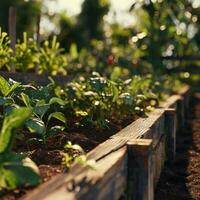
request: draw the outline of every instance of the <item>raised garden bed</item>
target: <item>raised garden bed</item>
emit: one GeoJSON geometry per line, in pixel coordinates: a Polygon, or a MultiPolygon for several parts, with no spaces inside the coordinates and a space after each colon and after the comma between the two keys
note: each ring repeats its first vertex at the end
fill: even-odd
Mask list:
{"type": "Polygon", "coordinates": [[[51,180],[41,185],[21,199],[28,200],[49,200],[57,199],[61,200],[66,198],[70,200],[81,199],[87,200],[91,199],[110,199],[108,200],[114,199],[118,200],[125,192],[133,199],[145,199],[152,200],[154,195],[154,191],[163,166],[166,160],[172,161],[175,159],[176,141],[176,133],[184,124],[184,116],[188,107],[189,97],[189,87],[184,87],[180,94],[171,96],[166,102],[162,103],[160,108],[155,109],[147,118],[140,118],[135,121],[107,140],[88,153],[88,158],[96,160],[95,171],[79,165],[73,166],[67,174],[61,174],[55,177],[51,180]]]}

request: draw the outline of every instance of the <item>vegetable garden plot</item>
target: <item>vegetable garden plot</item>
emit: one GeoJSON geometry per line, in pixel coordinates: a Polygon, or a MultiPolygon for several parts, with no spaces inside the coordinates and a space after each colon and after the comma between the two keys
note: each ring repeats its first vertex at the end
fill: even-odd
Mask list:
{"type": "MultiPolygon", "coordinates": [[[[26,13],[26,9],[17,16],[17,11],[15,7],[9,8],[9,34],[0,30],[0,86],[0,198],[8,200],[15,199],[64,199],[68,198],[74,200],[81,199],[118,200],[126,189],[126,195],[132,199],[140,200],[152,200],[159,177],[166,159],[172,162],[176,156],[176,130],[183,130],[188,102],[188,89],[181,91],[184,86],[181,81],[192,80],[190,72],[185,70],[186,63],[181,61],[187,55],[198,53],[199,46],[196,38],[197,34],[190,35],[190,26],[197,28],[198,20],[192,2],[150,1],[136,1],[130,8],[130,14],[138,16],[135,25],[126,28],[102,22],[109,6],[107,1],[97,0],[95,4],[90,1],[84,1],[80,15],[73,23],[69,26],[65,22],[64,14],[60,17],[50,12],[44,16],[53,15],[49,18],[52,22],[55,15],[57,31],[62,30],[63,36],[59,44],[59,36],[51,35],[48,39],[40,36],[40,16],[37,17],[36,32],[35,36],[30,38],[26,32],[17,39],[16,25],[24,25],[19,21],[22,13],[26,13]],[[97,29],[98,35],[92,33],[89,28],[97,29]],[[67,44],[66,50],[60,47],[67,44]],[[95,22],[92,26],[90,24],[94,18],[95,22]],[[178,58],[179,61],[172,61],[178,58]],[[94,11],[92,15],[90,9],[94,11]],[[185,23],[185,28],[181,27],[185,23]]],[[[27,5],[35,1],[25,1],[21,5],[27,5]]],[[[41,11],[48,11],[41,7],[41,11]]]]}
{"type": "MultiPolygon", "coordinates": [[[[143,126],[140,130],[136,128],[140,123],[140,119],[133,123],[128,127],[123,130],[124,134],[121,138],[117,134],[105,142],[100,145],[96,148],[89,154],[89,158],[97,159],[97,171],[92,172],[87,169],[83,168],[79,166],[74,166],[70,171],[68,175],[63,176],[59,176],[53,180],[49,183],[47,183],[35,190],[32,194],[28,195],[25,199],[52,199],[59,196],[60,199],[65,199],[67,195],[71,199],[118,199],[129,182],[130,180],[126,183],[127,175],[125,165],[123,165],[127,163],[127,159],[124,148],[128,140],[132,140],[130,139],[134,137],[133,130],[136,138],[138,134],[139,137],[138,131],[146,137],[152,137],[151,130],[149,133],[149,127],[154,133],[155,129],[152,127],[158,127],[156,132],[162,135],[163,125],[162,127],[163,112],[156,112],[146,119],[146,124],[144,118],[142,121],[147,125],[146,129],[143,126]],[[104,186],[106,181],[107,187],[104,186]],[[116,177],[113,181],[112,177],[116,177]],[[118,157],[113,157],[114,154],[118,157]],[[132,134],[131,138],[130,137],[130,134],[132,134]],[[143,129],[143,134],[141,132],[143,129]]],[[[158,141],[156,147],[154,147],[156,151],[153,151],[151,155],[152,155],[153,163],[156,163],[153,168],[152,174],[154,178],[150,181],[149,190],[151,191],[150,198],[154,189],[154,184],[156,185],[159,175],[165,159],[163,152],[165,155],[165,149],[162,142],[162,139],[158,141]]],[[[171,108],[176,102],[171,100],[170,98],[167,105],[171,108]]],[[[143,190],[139,187],[141,198],[145,194],[143,190]]],[[[136,184],[135,188],[130,188],[135,191],[138,187],[137,184],[142,180],[138,179],[140,181],[135,183],[136,184]]],[[[149,181],[144,179],[143,181],[149,181]]],[[[154,142],[157,140],[153,140],[154,142]]]]}
{"type": "MultiPolygon", "coordinates": [[[[41,173],[43,181],[47,181],[51,176],[62,172],[64,168],[59,164],[63,162],[65,166],[69,167],[73,161],[86,164],[85,165],[91,166],[91,162],[88,161],[80,148],[70,143],[66,144],[68,140],[73,140],[79,142],[86,149],[96,146],[100,142],[122,126],[118,123],[117,127],[111,131],[109,129],[108,134],[101,135],[100,139],[93,140],[98,134],[93,135],[90,133],[92,137],[88,138],[87,134],[83,135],[77,134],[65,134],[66,130],[64,131],[63,126],[67,121],[70,125],[70,120],[74,120],[74,117],[76,117],[77,127],[79,127],[83,119],[87,119],[86,111],[89,113],[88,109],[80,111],[79,104],[71,104],[76,106],[71,108],[79,108],[77,112],[78,116],[67,118],[66,112],[63,110],[68,109],[70,104],[66,104],[66,96],[67,92],[77,89],[80,93],[75,94],[81,94],[81,87],[77,87],[77,83],[70,83],[67,88],[66,92],[63,99],[63,93],[60,87],[61,86],[55,87],[53,83],[45,87],[40,87],[27,85],[25,86],[12,81],[8,82],[5,79],[1,78],[1,80],[4,84],[1,90],[2,95],[2,108],[5,114],[9,116],[15,110],[22,105],[33,111],[32,112],[28,120],[25,121],[25,127],[16,136],[17,142],[12,149],[16,152],[20,153],[22,151],[28,156],[32,158],[36,163],[40,163],[39,168],[41,172],[47,170],[46,174],[41,173]],[[52,126],[55,121],[60,126],[52,126]],[[54,92],[55,96],[49,96],[54,92]],[[73,154],[69,154],[72,149],[73,154]],[[49,169],[48,165],[52,166],[49,169]],[[73,155],[77,155],[74,158],[73,155]]],[[[92,87],[97,94],[97,87],[101,92],[105,92],[105,96],[93,96],[84,95],[84,98],[92,102],[100,99],[108,105],[110,97],[109,92],[115,96],[111,97],[117,99],[122,106],[132,106],[126,103],[131,101],[122,101],[119,93],[116,94],[117,85],[102,78],[95,75],[84,88],[91,91],[92,87]],[[107,90],[110,86],[113,90],[107,90]]],[[[144,83],[143,88],[143,92],[148,92],[152,93],[149,97],[149,102],[146,97],[139,95],[138,100],[135,105],[142,105],[139,115],[137,108],[130,116],[130,122],[141,114],[148,111],[143,109],[148,107],[153,99],[155,101],[152,91],[145,85],[151,83],[149,77],[146,82],[136,76],[132,81],[130,80],[125,84],[127,89],[135,88],[133,95],[137,95],[135,86],[127,87],[127,84],[135,84],[141,81],[144,83]]],[[[101,113],[105,115],[100,116],[99,120],[89,121],[89,123],[93,123],[93,130],[99,130],[99,127],[106,125],[105,122],[108,123],[105,113],[101,113]]],[[[7,197],[14,195],[17,198],[27,192],[27,190],[15,190],[14,193],[10,193],[7,197]]],[[[81,129],[73,129],[67,129],[73,133],[74,130],[80,131],[81,129]]],[[[123,93],[122,89],[122,97],[126,97],[128,93],[123,93]]],[[[23,182],[17,182],[15,187],[19,184],[24,186],[23,182]]],[[[141,93],[141,84],[137,91],[141,93]]],[[[82,103],[83,101],[77,96],[76,98],[82,103]]],[[[90,111],[99,112],[99,109],[90,111]]],[[[110,109],[114,109],[114,107],[108,107],[110,109]]],[[[126,124],[128,118],[125,117],[126,124]]],[[[124,111],[124,116],[127,116],[124,111]]],[[[22,180],[27,183],[27,180],[22,180]]],[[[98,109],[98,105],[94,104],[97,107],[98,109]]],[[[83,82],[82,84],[87,84],[83,82]]],[[[122,86],[120,82],[120,87],[122,86]]],[[[112,106],[114,105],[112,101],[112,106]]]]}

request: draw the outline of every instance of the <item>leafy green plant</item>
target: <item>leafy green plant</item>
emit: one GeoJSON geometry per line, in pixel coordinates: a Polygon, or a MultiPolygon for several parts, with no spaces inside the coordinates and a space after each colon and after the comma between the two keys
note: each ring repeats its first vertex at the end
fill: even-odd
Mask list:
{"type": "Polygon", "coordinates": [[[56,97],[44,98],[46,97],[45,92],[46,91],[49,95],[52,88],[49,88],[49,86],[45,86],[47,87],[37,88],[33,88],[31,92],[27,93],[27,94],[23,92],[21,94],[21,99],[25,105],[33,110],[33,113],[31,117],[26,121],[26,125],[30,132],[35,133],[38,135],[40,139],[42,139],[45,144],[46,140],[46,139],[56,131],[63,130],[64,128],[63,126],[59,126],[57,125],[53,126],[49,126],[49,122],[53,119],[59,120],[64,126],[66,123],[66,119],[63,113],[58,111],[54,111],[54,110],[50,108],[55,104],[62,104],[62,106],[64,102],[60,99],[56,97]],[[42,94],[41,96],[41,92],[42,90],[42,94]]]}
{"type": "Polygon", "coordinates": [[[1,76],[0,77],[0,91],[3,96],[6,97],[9,95],[12,95],[13,91],[20,86],[20,83],[10,80],[9,82],[1,76]]]}
{"type": "Polygon", "coordinates": [[[27,158],[23,155],[18,153],[14,153],[11,151],[15,137],[15,129],[18,128],[23,125],[25,121],[31,114],[31,109],[25,108],[20,108],[12,111],[10,115],[5,117],[2,126],[0,136],[0,171],[1,175],[0,180],[0,193],[4,190],[11,190],[16,188],[20,186],[32,186],[38,184],[40,180],[38,170],[36,166],[31,160],[27,158]]]}
{"type": "Polygon", "coordinates": [[[5,67],[9,70],[10,70],[10,64],[12,56],[10,55],[12,55],[12,51],[10,47],[10,40],[7,33],[6,32],[2,32],[1,27],[0,29],[0,68],[1,70],[4,66],[5,67]]]}
{"type": "Polygon", "coordinates": [[[47,72],[53,75],[61,74],[66,75],[67,71],[66,72],[67,63],[66,56],[61,54],[63,50],[63,49],[60,48],[60,45],[58,41],[57,43],[57,39],[55,35],[50,43],[47,39],[44,43],[44,46],[40,48],[39,68],[39,73],[47,72]]]}
{"type": "Polygon", "coordinates": [[[95,169],[95,161],[93,160],[88,160],[87,157],[86,153],[84,151],[80,146],[76,144],[72,144],[71,142],[68,142],[64,147],[67,152],[71,151],[71,155],[70,153],[63,153],[63,157],[62,164],[68,168],[75,164],[79,164],[90,168],[93,169],[95,169]]]}
{"type": "Polygon", "coordinates": [[[36,41],[35,42],[32,38],[28,39],[27,34],[28,33],[24,33],[23,36],[23,40],[22,42],[18,41],[19,42],[15,45],[15,49],[14,62],[16,70],[18,70],[24,72],[31,70],[32,70],[36,67],[35,66],[39,64],[39,55],[37,46],[36,41]]]}

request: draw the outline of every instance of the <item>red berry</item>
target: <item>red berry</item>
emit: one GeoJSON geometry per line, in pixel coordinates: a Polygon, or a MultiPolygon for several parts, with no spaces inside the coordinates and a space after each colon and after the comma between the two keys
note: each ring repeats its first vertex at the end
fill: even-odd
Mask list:
{"type": "Polygon", "coordinates": [[[115,62],[114,56],[113,55],[109,55],[107,59],[107,64],[109,65],[113,65],[115,62]]]}

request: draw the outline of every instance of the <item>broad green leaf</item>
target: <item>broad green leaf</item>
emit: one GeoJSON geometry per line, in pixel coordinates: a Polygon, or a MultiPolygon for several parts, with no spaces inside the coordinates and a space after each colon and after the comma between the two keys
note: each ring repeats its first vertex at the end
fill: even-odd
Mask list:
{"type": "Polygon", "coordinates": [[[62,131],[64,131],[65,127],[63,126],[54,126],[49,129],[47,134],[49,135],[47,136],[51,136],[56,134],[62,131]]]}
{"type": "Polygon", "coordinates": [[[76,59],[78,57],[78,53],[77,46],[75,43],[72,43],[70,47],[70,54],[73,59],[76,59]]]}
{"type": "Polygon", "coordinates": [[[32,132],[35,133],[42,135],[46,132],[46,128],[44,123],[41,119],[37,118],[31,118],[27,120],[26,123],[27,128],[32,132]]]}
{"type": "Polygon", "coordinates": [[[34,186],[38,184],[40,182],[39,171],[35,163],[28,158],[25,158],[22,154],[8,153],[7,152],[3,154],[0,154],[0,172],[1,176],[0,177],[0,191],[4,189],[8,190],[12,190],[18,187],[23,186],[34,186]]]}
{"type": "Polygon", "coordinates": [[[84,151],[81,147],[80,145],[74,144],[73,144],[69,141],[64,147],[64,148],[69,149],[77,150],[83,153],[84,151]]]}
{"type": "Polygon", "coordinates": [[[38,115],[42,118],[48,110],[50,107],[47,103],[46,105],[37,106],[33,108],[33,112],[37,115],[38,115]]]}
{"type": "Polygon", "coordinates": [[[60,112],[53,112],[55,113],[51,113],[48,118],[48,122],[49,121],[53,118],[54,118],[64,123],[65,124],[66,123],[66,119],[64,114],[60,112]]]}
{"type": "Polygon", "coordinates": [[[76,116],[80,116],[85,117],[83,116],[88,116],[88,112],[79,110],[80,111],[77,111],[75,112],[76,116]]]}
{"type": "Polygon", "coordinates": [[[7,96],[8,92],[9,92],[10,88],[9,82],[1,76],[0,77],[0,92],[1,92],[3,96],[7,96]]]}
{"type": "Polygon", "coordinates": [[[36,108],[38,106],[42,106],[46,105],[46,103],[44,99],[40,99],[42,100],[38,100],[36,104],[36,108]]]}
{"type": "Polygon", "coordinates": [[[57,103],[58,104],[62,106],[66,105],[65,104],[65,100],[64,102],[62,99],[55,97],[54,97],[50,99],[49,103],[50,105],[53,104],[57,103]]]}
{"type": "Polygon", "coordinates": [[[10,115],[13,111],[13,110],[21,108],[20,107],[20,106],[16,104],[10,104],[12,105],[8,105],[4,107],[4,115],[6,116],[10,115]]]}
{"type": "Polygon", "coordinates": [[[20,83],[16,82],[15,83],[11,85],[9,90],[7,94],[6,93],[6,97],[8,95],[21,85],[20,83]]]}
{"type": "Polygon", "coordinates": [[[21,126],[25,121],[31,114],[32,113],[31,109],[27,108],[21,108],[13,110],[9,116],[6,116],[3,122],[3,123],[0,135],[0,153],[2,153],[6,151],[10,150],[13,140],[14,136],[13,129],[15,129],[21,126]]]}
{"type": "Polygon", "coordinates": [[[31,102],[29,96],[24,93],[21,94],[22,98],[22,99],[24,103],[27,107],[31,107],[31,102]]]}
{"type": "Polygon", "coordinates": [[[14,100],[11,98],[4,97],[0,97],[0,106],[4,106],[9,104],[9,105],[14,103],[14,100]]]}

